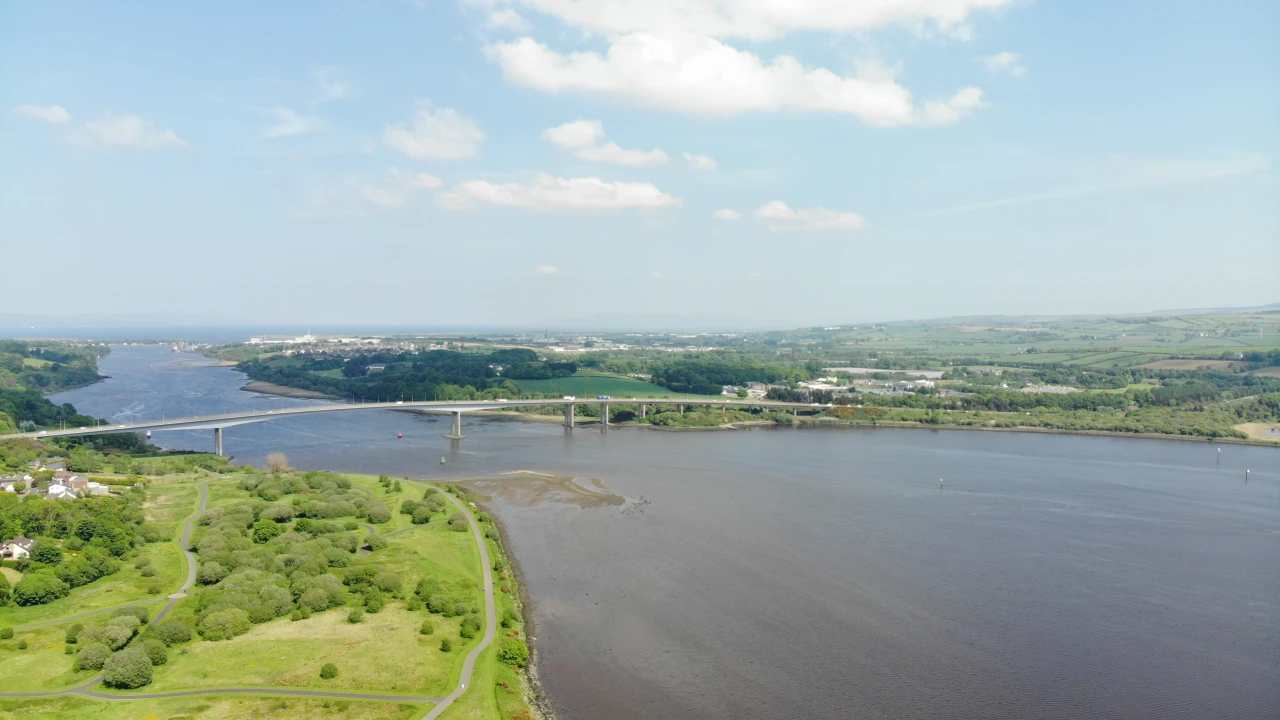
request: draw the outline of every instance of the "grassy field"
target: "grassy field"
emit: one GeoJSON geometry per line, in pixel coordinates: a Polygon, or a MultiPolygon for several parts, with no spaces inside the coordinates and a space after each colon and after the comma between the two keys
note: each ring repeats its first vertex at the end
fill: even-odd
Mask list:
{"type": "Polygon", "coordinates": [[[73,673],[72,668],[73,656],[64,654],[65,624],[15,632],[13,639],[0,641],[0,679],[0,687],[7,691],[21,690],[28,691],[60,690],[86,680],[89,675],[73,673]],[[18,650],[18,643],[25,640],[29,646],[24,650],[18,650]],[[14,683],[14,678],[22,678],[19,683],[14,683]]]}
{"type": "Polygon", "coordinates": [[[430,708],[430,704],[404,704],[400,703],[249,696],[224,697],[203,696],[197,697],[122,702],[74,697],[43,699],[0,699],[0,720],[54,719],[99,720],[258,720],[265,718],[282,718],[350,720],[405,720],[422,717],[430,708]]]}
{"type": "Polygon", "coordinates": [[[523,392],[574,396],[580,398],[593,398],[599,395],[609,395],[614,397],[671,398],[699,399],[706,400],[709,396],[675,393],[655,384],[639,379],[616,374],[581,370],[572,376],[545,380],[520,380],[516,382],[523,392]]]}

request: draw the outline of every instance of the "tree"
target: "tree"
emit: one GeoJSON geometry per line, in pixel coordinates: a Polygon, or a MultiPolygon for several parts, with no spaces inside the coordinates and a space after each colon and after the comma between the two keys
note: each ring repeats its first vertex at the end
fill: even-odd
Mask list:
{"type": "Polygon", "coordinates": [[[320,677],[323,679],[335,679],[338,675],[338,669],[336,665],[332,663],[325,663],[320,670],[320,677]]]}
{"type": "Polygon", "coordinates": [[[432,513],[428,507],[422,506],[417,506],[412,513],[412,520],[413,524],[424,524],[429,523],[432,513]]]}
{"type": "Polygon", "coordinates": [[[380,590],[376,587],[369,587],[364,594],[364,608],[370,613],[378,613],[385,607],[385,601],[380,590]]]}
{"type": "Polygon", "coordinates": [[[0,607],[7,606],[12,600],[12,591],[8,579],[4,574],[0,573],[0,607]]]}
{"type": "Polygon", "coordinates": [[[10,627],[0,627],[0,639],[12,639],[14,636],[14,630],[10,627]]]}
{"type": "Polygon", "coordinates": [[[372,524],[381,524],[387,522],[391,519],[391,511],[385,504],[379,503],[375,503],[369,507],[367,514],[368,521],[372,524]]]}
{"type": "Polygon", "coordinates": [[[364,622],[364,609],[360,607],[355,607],[350,610],[347,619],[350,624],[358,624],[364,622]]]}
{"type": "Polygon", "coordinates": [[[253,541],[259,544],[263,544],[279,536],[283,531],[277,523],[268,519],[262,519],[254,524],[253,536],[253,541]]]}
{"type": "Polygon", "coordinates": [[[434,633],[434,625],[431,620],[428,618],[423,620],[423,622],[420,628],[420,634],[425,635],[429,635],[434,633]]]}
{"type": "Polygon", "coordinates": [[[107,661],[104,670],[104,681],[108,686],[127,689],[142,687],[150,683],[152,679],[152,660],[141,647],[129,647],[115,654],[107,661]]]}
{"type": "Polygon", "coordinates": [[[530,652],[527,645],[524,641],[517,638],[508,638],[503,640],[499,654],[499,659],[506,664],[518,667],[523,667],[527,665],[530,656],[530,652]]]}
{"type": "Polygon", "coordinates": [[[61,562],[63,556],[61,550],[54,545],[41,543],[32,549],[31,556],[32,561],[40,562],[49,565],[56,565],[61,562]]]}
{"type": "Polygon", "coordinates": [[[285,454],[280,452],[275,452],[267,454],[268,471],[277,474],[289,472],[293,469],[288,465],[288,460],[285,454]]]}
{"type": "Polygon", "coordinates": [[[79,623],[74,623],[66,629],[64,638],[66,644],[77,644],[79,634],[84,628],[83,624],[79,623]]]}
{"type": "Polygon", "coordinates": [[[109,648],[101,643],[90,643],[80,648],[73,664],[74,670],[100,670],[111,655],[109,648]]]}
{"type": "Polygon", "coordinates": [[[373,584],[380,590],[384,592],[393,593],[398,592],[402,586],[402,580],[400,575],[391,571],[381,571],[373,579],[373,584]]]}
{"type": "Polygon", "coordinates": [[[57,577],[31,574],[24,577],[13,586],[13,599],[18,605],[27,606],[45,604],[66,596],[70,592],[70,587],[57,577]]]}
{"type": "Polygon", "coordinates": [[[279,523],[284,523],[293,519],[295,514],[293,507],[285,503],[274,503],[263,510],[260,516],[263,519],[270,520],[279,523]]]}
{"type": "Polygon", "coordinates": [[[166,646],[162,641],[153,638],[149,638],[142,642],[142,648],[148,657],[152,665],[162,665],[167,663],[167,650],[166,646]]]}
{"type": "Polygon", "coordinates": [[[168,620],[161,624],[156,629],[156,634],[165,644],[170,646],[187,642],[191,640],[192,636],[192,631],[190,626],[185,622],[178,620],[168,620]]]}
{"type": "Polygon", "coordinates": [[[228,608],[207,615],[200,623],[200,629],[205,640],[218,640],[229,639],[247,632],[251,626],[251,622],[247,612],[240,608],[228,608]]]}
{"type": "Polygon", "coordinates": [[[441,652],[451,652],[452,648],[452,643],[447,637],[441,640],[440,647],[441,652]]]}
{"type": "Polygon", "coordinates": [[[212,585],[216,584],[222,580],[229,574],[226,568],[216,561],[212,561],[201,564],[197,578],[200,583],[204,585],[212,585]]]}

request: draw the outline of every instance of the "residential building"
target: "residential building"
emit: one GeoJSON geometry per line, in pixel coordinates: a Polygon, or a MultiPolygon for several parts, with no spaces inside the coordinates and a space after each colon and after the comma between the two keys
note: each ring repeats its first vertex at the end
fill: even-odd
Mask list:
{"type": "Polygon", "coordinates": [[[30,557],[30,552],[37,542],[24,536],[20,536],[4,542],[0,547],[0,558],[15,560],[24,559],[30,557]]]}

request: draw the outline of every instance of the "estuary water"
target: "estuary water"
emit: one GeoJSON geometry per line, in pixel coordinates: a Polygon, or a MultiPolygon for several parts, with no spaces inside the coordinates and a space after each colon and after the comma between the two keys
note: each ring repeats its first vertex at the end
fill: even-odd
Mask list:
{"type": "MultiPolygon", "coordinates": [[[[1011,433],[848,428],[675,433],[625,428],[610,431],[466,418],[462,442],[445,440],[446,418],[372,411],[283,420],[226,429],[226,449],[240,461],[262,464],[267,452],[283,451],[296,467],[433,478],[488,476],[521,468],[598,480],[627,501],[588,509],[553,501],[528,506],[494,497],[532,598],[541,677],[560,717],[566,720],[802,718],[1280,718],[1280,449],[1213,444],[1208,443],[1011,433]]],[[[99,364],[110,380],[52,398],[114,422],[308,403],[241,392],[244,375],[162,347],[120,347],[99,364]]],[[[169,447],[212,450],[211,431],[156,433],[154,441],[169,447]]]]}

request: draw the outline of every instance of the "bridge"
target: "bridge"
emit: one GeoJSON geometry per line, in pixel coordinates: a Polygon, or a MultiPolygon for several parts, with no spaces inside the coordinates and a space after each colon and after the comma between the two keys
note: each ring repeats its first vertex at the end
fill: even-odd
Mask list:
{"type": "Polygon", "coordinates": [[[602,430],[609,427],[609,408],[611,404],[637,406],[639,417],[646,417],[648,407],[654,405],[675,405],[682,414],[686,406],[729,407],[776,409],[790,409],[795,415],[802,409],[829,409],[831,404],[781,402],[749,399],[716,399],[698,400],[667,398],[608,398],[588,399],[571,398],[526,400],[448,401],[407,401],[360,403],[336,403],[310,406],[136,422],[121,424],[105,424],[4,435],[0,435],[0,439],[28,438],[33,439],[47,439],[132,432],[153,432],[183,430],[213,430],[214,450],[217,455],[224,455],[223,431],[226,427],[325,413],[377,410],[421,410],[453,414],[451,431],[443,437],[462,440],[462,414],[469,412],[536,406],[540,407],[559,406],[563,408],[565,427],[572,429],[575,424],[576,406],[599,403],[602,430]]]}

